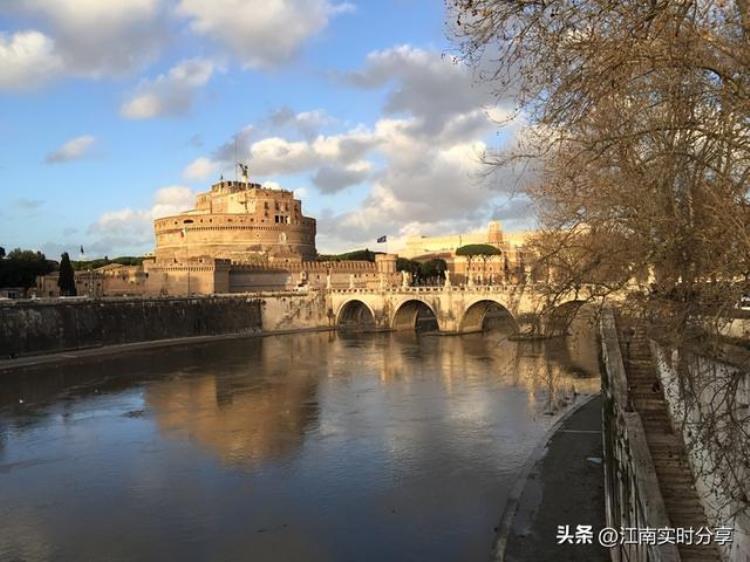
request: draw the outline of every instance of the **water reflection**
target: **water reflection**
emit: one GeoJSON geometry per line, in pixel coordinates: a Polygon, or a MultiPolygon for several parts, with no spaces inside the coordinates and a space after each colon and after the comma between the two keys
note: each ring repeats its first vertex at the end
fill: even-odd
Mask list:
{"type": "Polygon", "coordinates": [[[266,340],[244,363],[244,368],[235,368],[230,373],[209,374],[169,381],[160,381],[147,387],[144,394],[147,408],[154,412],[159,429],[172,438],[185,436],[211,449],[225,461],[231,464],[252,463],[266,458],[293,453],[301,444],[304,436],[317,421],[319,409],[317,398],[317,379],[311,375],[307,358],[325,356],[326,337],[313,338],[291,338],[287,340],[266,340]],[[262,378],[249,376],[257,367],[265,370],[262,378]]]}
{"type": "Polygon", "coordinates": [[[161,559],[202,560],[485,560],[490,550],[496,525],[515,474],[552,420],[549,415],[581,394],[598,391],[595,350],[584,328],[577,337],[544,342],[513,342],[499,332],[459,337],[444,337],[413,334],[313,334],[241,340],[135,354],[83,366],[57,368],[25,376],[5,377],[0,388],[0,560],[161,559]]]}

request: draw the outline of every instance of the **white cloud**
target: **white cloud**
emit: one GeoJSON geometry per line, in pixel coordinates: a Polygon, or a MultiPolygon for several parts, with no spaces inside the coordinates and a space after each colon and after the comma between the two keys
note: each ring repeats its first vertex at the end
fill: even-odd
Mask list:
{"type": "MultiPolygon", "coordinates": [[[[336,135],[318,135],[314,139],[292,140],[278,136],[272,136],[253,141],[259,130],[249,124],[216,151],[212,158],[202,157],[189,164],[182,174],[188,179],[204,179],[218,170],[230,171],[236,157],[248,163],[251,176],[258,177],[285,175],[316,171],[315,182],[322,191],[332,193],[363,181],[370,175],[373,166],[363,157],[381,141],[372,131],[360,126],[336,135]]],[[[283,122],[304,122],[313,112],[292,115],[283,122]]]]}
{"type": "Polygon", "coordinates": [[[11,90],[32,88],[40,85],[56,77],[63,67],[62,60],[55,50],[54,41],[45,35],[37,31],[22,31],[9,35],[0,33],[0,90],[11,90]]]}
{"type": "Polygon", "coordinates": [[[111,255],[126,253],[143,253],[153,249],[153,220],[160,217],[169,216],[192,208],[195,202],[196,193],[188,187],[176,185],[159,188],[155,193],[153,204],[149,209],[136,209],[126,208],[103,213],[88,229],[88,234],[91,238],[84,245],[87,249],[87,253],[92,252],[101,255],[107,254],[111,255]]]}
{"type": "Polygon", "coordinates": [[[257,68],[274,67],[287,61],[295,55],[303,43],[323,30],[335,14],[353,9],[349,4],[333,4],[326,0],[198,0],[180,0],[177,12],[190,19],[190,27],[196,34],[208,36],[231,50],[246,67],[257,68]]]}
{"type": "Polygon", "coordinates": [[[345,166],[333,165],[325,165],[318,169],[312,179],[313,182],[320,191],[324,193],[334,193],[343,189],[349,186],[361,183],[369,177],[372,171],[373,165],[368,161],[362,160],[345,166]]]}
{"type": "Polygon", "coordinates": [[[35,0],[4,0],[0,12],[19,14],[34,21],[48,29],[56,47],[55,56],[59,58],[64,69],[72,75],[96,77],[122,74],[139,68],[155,57],[165,37],[163,22],[164,12],[161,0],[35,0]]]}
{"type": "Polygon", "coordinates": [[[183,176],[185,180],[193,182],[203,181],[214,175],[219,168],[219,163],[205,157],[199,157],[188,165],[183,171],[183,176]]]}
{"type": "Polygon", "coordinates": [[[303,141],[290,141],[277,137],[272,137],[253,143],[250,148],[250,170],[253,174],[262,176],[269,175],[297,173],[306,170],[315,165],[317,158],[316,153],[308,143],[303,141]]]}
{"type": "Polygon", "coordinates": [[[176,185],[160,188],[156,193],[154,197],[154,204],[149,212],[151,219],[154,219],[175,214],[192,208],[195,203],[196,193],[188,187],[176,185]]]}
{"type": "Polygon", "coordinates": [[[370,53],[362,70],[348,73],[344,77],[347,82],[357,87],[371,89],[394,85],[389,91],[384,109],[385,114],[407,114],[416,118],[414,125],[420,133],[432,135],[442,131],[446,123],[459,116],[495,105],[487,83],[477,81],[465,65],[447,58],[436,52],[427,51],[407,45],[392,48],[370,53]]]}
{"type": "Polygon", "coordinates": [[[310,140],[317,136],[322,128],[335,122],[335,120],[322,109],[318,109],[297,113],[294,112],[290,107],[284,106],[273,112],[269,118],[270,125],[277,130],[289,130],[300,133],[306,140],[310,140]]]}
{"type": "Polygon", "coordinates": [[[321,212],[318,218],[319,247],[323,250],[344,248],[370,241],[383,234],[398,238],[419,229],[426,234],[469,230],[484,226],[494,216],[529,219],[532,209],[526,204],[503,205],[518,180],[518,170],[492,170],[483,162],[490,139],[507,146],[518,141],[523,120],[516,116],[509,104],[494,104],[492,94],[485,86],[475,87],[469,70],[432,52],[404,46],[372,53],[360,71],[347,74],[345,80],[359,88],[382,88],[387,91],[382,117],[371,127],[360,125],[336,134],[321,134],[318,129],[340,123],[329,115],[316,112],[297,113],[285,107],[272,114],[269,121],[277,129],[266,130],[262,121],[258,127],[248,126],[213,154],[212,162],[220,165],[233,162],[233,142],[236,138],[239,158],[249,161],[251,175],[268,177],[306,173],[319,192],[333,194],[350,186],[370,182],[368,194],[358,208],[321,212]],[[306,120],[316,122],[317,134],[305,133],[298,125],[306,120]],[[498,121],[507,123],[502,136],[493,135],[498,129],[498,121]]]}
{"type": "Polygon", "coordinates": [[[60,147],[47,155],[44,161],[49,164],[54,164],[63,163],[84,158],[90,155],[92,150],[95,145],[96,141],[95,137],[88,135],[84,135],[69,140],[60,147]]]}
{"type": "Polygon", "coordinates": [[[144,81],[139,87],[135,95],[121,107],[121,113],[124,117],[132,119],[145,119],[163,116],[173,116],[186,114],[191,108],[194,101],[196,90],[207,83],[215,70],[215,66],[212,61],[204,59],[190,59],[181,62],[167,72],[150,81],[144,81]]]}

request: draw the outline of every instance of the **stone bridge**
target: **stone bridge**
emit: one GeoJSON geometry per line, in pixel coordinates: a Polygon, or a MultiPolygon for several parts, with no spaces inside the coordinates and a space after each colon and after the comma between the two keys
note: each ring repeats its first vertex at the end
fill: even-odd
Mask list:
{"type": "Polygon", "coordinates": [[[327,290],[327,301],[329,312],[338,327],[351,326],[370,326],[380,329],[406,330],[415,328],[418,320],[434,317],[439,331],[447,333],[465,333],[482,331],[486,318],[506,318],[514,330],[528,334],[551,335],[565,332],[569,322],[583,301],[574,295],[554,308],[545,307],[546,301],[541,289],[531,284],[520,285],[412,287],[386,288],[381,290],[364,288],[332,289],[327,290]]]}

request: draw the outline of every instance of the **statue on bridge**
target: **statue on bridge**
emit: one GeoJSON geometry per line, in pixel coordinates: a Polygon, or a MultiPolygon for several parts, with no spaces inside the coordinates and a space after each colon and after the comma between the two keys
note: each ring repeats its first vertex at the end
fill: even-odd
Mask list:
{"type": "Polygon", "coordinates": [[[448,287],[448,288],[452,286],[451,283],[450,271],[446,269],[444,272],[445,279],[444,283],[444,287],[448,287]]]}
{"type": "Polygon", "coordinates": [[[349,277],[349,287],[350,289],[354,289],[355,287],[355,279],[354,274],[350,274],[349,277]]]}
{"type": "Polygon", "coordinates": [[[409,278],[410,276],[408,272],[404,270],[401,271],[402,277],[402,288],[406,288],[409,287],[409,278]]]}
{"type": "Polygon", "coordinates": [[[330,270],[328,270],[326,276],[326,289],[329,290],[332,288],[332,283],[330,270]]]}

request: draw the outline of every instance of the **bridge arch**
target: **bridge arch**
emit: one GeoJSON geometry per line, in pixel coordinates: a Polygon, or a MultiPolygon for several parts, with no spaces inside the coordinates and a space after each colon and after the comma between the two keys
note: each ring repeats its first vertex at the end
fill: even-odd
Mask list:
{"type": "Polygon", "coordinates": [[[499,327],[514,333],[519,331],[517,322],[515,318],[508,308],[496,300],[483,298],[474,302],[467,307],[464,312],[459,325],[459,332],[481,332],[488,328],[491,322],[499,327]]]}
{"type": "Polygon", "coordinates": [[[544,331],[546,335],[568,335],[570,326],[575,319],[581,307],[588,303],[584,300],[570,300],[549,308],[542,313],[544,331]]]}
{"type": "Polygon", "coordinates": [[[408,299],[401,302],[396,308],[391,320],[390,327],[395,330],[438,330],[437,315],[431,306],[422,300],[416,299],[408,299]]]}
{"type": "Polygon", "coordinates": [[[348,329],[356,328],[358,329],[376,327],[375,314],[371,307],[363,300],[355,299],[350,299],[341,305],[336,316],[336,327],[348,329]]]}

